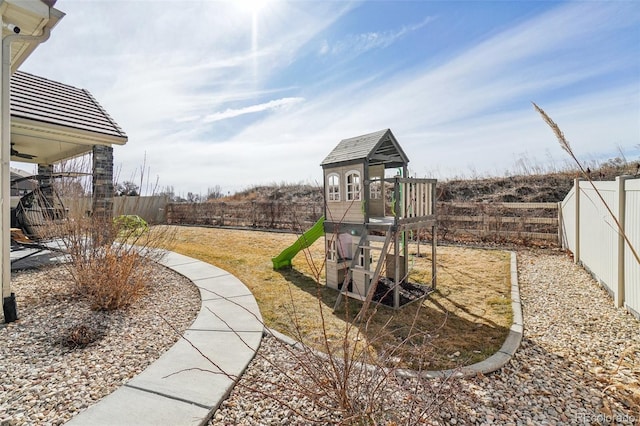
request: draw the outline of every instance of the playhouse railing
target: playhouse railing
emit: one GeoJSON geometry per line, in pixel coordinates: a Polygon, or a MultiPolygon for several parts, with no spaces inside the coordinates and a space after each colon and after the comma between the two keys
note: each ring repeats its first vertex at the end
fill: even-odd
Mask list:
{"type": "Polygon", "coordinates": [[[392,189],[388,198],[388,206],[385,210],[390,211],[397,225],[419,222],[429,219],[435,219],[436,209],[436,179],[424,179],[414,178],[392,177],[394,178],[376,179],[369,182],[378,182],[382,181],[387,188],[392,189]]]}

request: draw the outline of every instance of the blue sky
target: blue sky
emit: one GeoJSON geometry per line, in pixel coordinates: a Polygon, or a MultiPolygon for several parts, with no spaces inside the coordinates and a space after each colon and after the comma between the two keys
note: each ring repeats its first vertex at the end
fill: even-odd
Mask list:
{"type": "Polygon", "coordinates": [[[89,90],[128,134],[129,143],[114,150],[118,179],[138,181],[140,167],[146,162],[151,178],[183,195],[190,192],[206,194],[208,188],[217,185],[230,192],[257,184],[289,182],[321,182],[320,162],[340,140],[390,127],[409,157],[412,176],[440,178],[493,176],[519,172],[518,160],[543,168],[564,167],[569,161],[549,129],[531,107],[532,100],[546,110],[561,127],[579,158],[588,161],[624,154],[630,159],[640,158],[640,2],[624,1],[579,2],[525,1],[211,1],[123,1],[59,0],[55,7],[66,13],[48,40],[24,64],[21,70],[89,90]]]}

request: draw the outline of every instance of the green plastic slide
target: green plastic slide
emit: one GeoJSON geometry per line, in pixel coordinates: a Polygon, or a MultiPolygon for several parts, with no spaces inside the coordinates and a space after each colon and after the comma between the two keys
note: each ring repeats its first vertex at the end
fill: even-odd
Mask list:
{"type": "Polygon", "coordinates": [[[285,249],[276,257],[272,258],[273,266],[274,270],[292,266],[292,259],[302,250],[310,246],[320,237],[325,234],[323,225],[325,219],[323,215],[313,226],[303,234],[290,246],[285,249]]]}

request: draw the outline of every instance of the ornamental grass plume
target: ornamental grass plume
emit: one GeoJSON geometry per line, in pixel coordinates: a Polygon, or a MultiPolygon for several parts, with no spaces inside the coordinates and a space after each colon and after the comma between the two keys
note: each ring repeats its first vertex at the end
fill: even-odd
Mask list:
{"type": "Polygon", "coordinates": [[[627,236],[624,229],[595,185],[591,178],[589,171],[584,169],[584,167],[575,155],[568,141],[559,127],[535,102],[532,102],[533,106],[552,130],[556,136],[562,149],[568,153],[574,161],[583,175],[589,182],[615,223],[619,232],[623,237],[630,250],[638,263],[640,264],[640,257],[627,236]]]}
{"type": "Polygon", "coordinates": [[[564,134],[557,124],[547,115],[545,111],[538,106],[535,102],[532,102],[533,106],[542,117],[545,122],[549,125],[553,132],[556,136],[562,149],[568,153],[577,165],[583,175],[589,177],[589,173],[585,170],[580,162],[575,155],[569,143],[564,134]]]}

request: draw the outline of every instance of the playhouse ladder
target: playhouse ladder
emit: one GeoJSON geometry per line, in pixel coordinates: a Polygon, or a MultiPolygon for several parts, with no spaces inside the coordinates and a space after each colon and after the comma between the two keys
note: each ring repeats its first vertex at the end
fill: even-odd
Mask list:
{"type": "MultiPolygon", "coordinates": [[[[382,268],[382,265],[386,258],[389,248],[391,239],[393,232],[389,228],[385,237],[370,235],[367,228],[365,228],[358,244],[356,252],[349,267],[341,290],[334,306],[334,311],[337,309],[341,302],[343,295],[360,299],[364,301],[364,303],[358,317],[367,309],[371,302],[375,293],[382,268]],[[370,277],[367,281],[368,285],[365,291],[366,297],[348,291],[348,284],[353,278],[353,271],[359,271],[370,277]],[[379,250],[380,254],[378,258],[375,270],[366,269],[358,265],[358,260],[361,256],[366,257],[367,250],[379,250]],[[370,245],[374,241],[384,241],[383,246],[379,247],[370,245]]],[[[365,265],[369,263],[365,260],[365,265]]]]}

